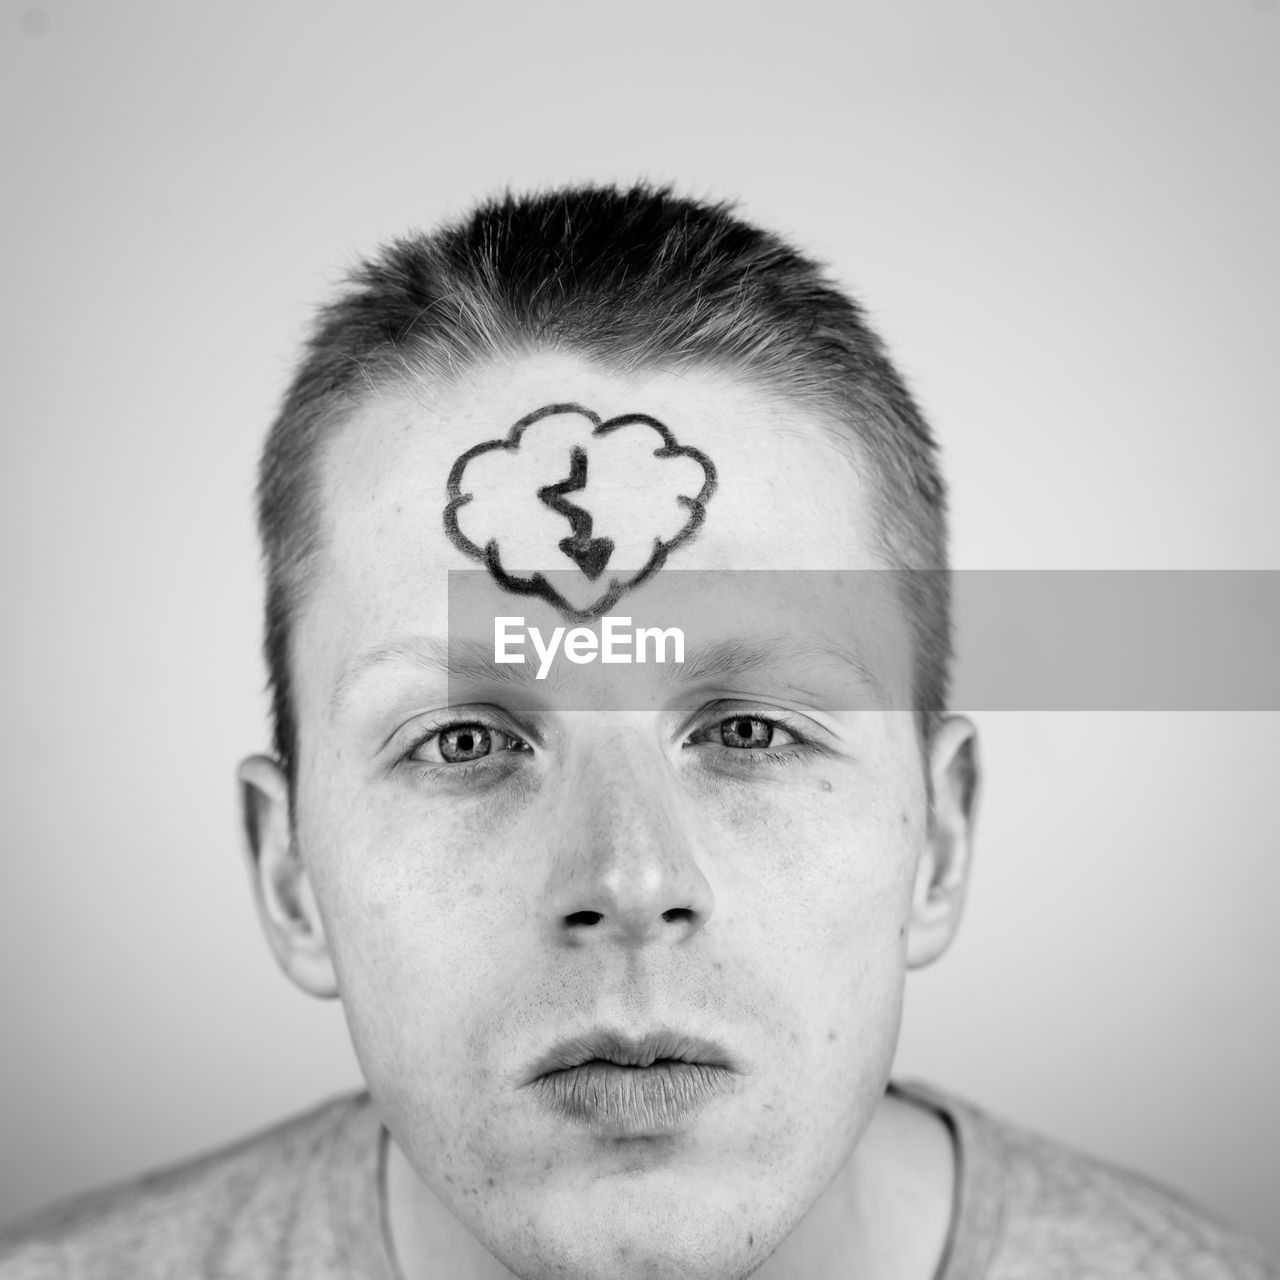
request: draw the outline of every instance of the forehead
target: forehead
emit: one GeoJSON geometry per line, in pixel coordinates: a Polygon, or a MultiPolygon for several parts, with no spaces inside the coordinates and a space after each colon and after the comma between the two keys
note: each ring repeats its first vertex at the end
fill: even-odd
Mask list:
{"type": "Polygon", "coordinates": [[[411,383],[371,399],[355,411],[327,445],[320,464],[321,554],[311,596],[297,624],[306,648],[321,647],[329,667],[361,648],[410,635],[444,635],[450,570],[482,570],[487,550],[519,581],[547,569],[575,607],[590,608],[602,599],[596,584],[637,576],[656,544],[665,548],[659,572],[743,570],[858,570],[879,567],[870,473],[848,428],[827,424],[814,411],[714,369],[622,375],[568,355],[537,355],[494,364],[429,390],[411,383]]]}
{"type": "MultiPolygon", "coordinates": [[[[441,568],[464,567],[463,557],[443,536],[442,512],[451,471],[461,456],[479,445],[508,438],[514,426],[554,406],[585,410],[603,422],[633,415],[654,418],[668,429],[678,445],[699,449],[714,463],[717,493],[697,538],[681,551],[682,568],[871,568],[873,540],[870,476],[851,430],[826,423],[814,410],[715,369],[621,375],[569,355],[541,355],[508,361],[471,371],[448,386],[429,388],[413,382],[375,397],[354,411],[328,444],[320,463],[324,541],[336,566],[344,549],[357,550],[362,539],[420,532],[423,557],[439,560],[441,568]]],[[[538,438],[555,430],[569,451],[573,427],[551,415],[524,431],[521,446],[511,452],[512,467],[494,480],[515,489],[558,445],[538,438]]],[[[615,474],[608,479],[618,490],[626,487],[626,478],[615,474]]],[[[648,477],[631,477],[633,490],[648,477]]]]}

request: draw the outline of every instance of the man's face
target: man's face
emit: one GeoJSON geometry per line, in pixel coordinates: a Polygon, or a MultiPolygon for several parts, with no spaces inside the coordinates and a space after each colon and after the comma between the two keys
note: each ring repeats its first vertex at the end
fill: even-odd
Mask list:
{"type": "MultiPolygon", "coordinates": [[[[366,1079],[391,1133],[422,1181],[491,1252],[523,1275],[742,1275],[775,1247],[835,1175],[873,1116],[890,1070],[914,925],[913,894],[926,845],[926,782],[909,712],[851,708],[830,662],[789,660],[788,646],[818,627],[761,598],[758,653],[687,680],[676,665],[646,670],[648,701],[618,707],[591,666],[573,702],[535,680],[536,658],[494,680],[444,671],[449,570],[485,571],[464,543],[482,546],[485,521],[500,526],[505,567],[581,572],[579,604],[594,597],[586,550],[607,532],[619,556],[643,557],[669,512],[644,468],[595,466],[572,481],[571,452],[585,420],[552,422],[541,461],[485,473],[457,516],[464,542],[445,534],[450,476],[462,456],[545,406],[577,404],[601,418],[647,414],[713,468],[703,521],[610,613],[630,614],[675,571],[867,569],[878,566],[870,484],[847,444],[812,415],[721,374],[618,376],[568,356],[538,356],[486,368],[426,401],[407,392],[368,403],[334,439],[322,459],[323,555],[292,641],[301,750],[294,807],[297,852],[366,1079]],[[702,1065],[590,1065],[546,1074],[636,1040],[645,1056],[695,1059],[702,1065]],[[572,539],[557,563],[545,563],[548,532],[572,539]],[[563,504],[595,513],[588,529],[563,504]]],[[[485,574],[500,609],[550,629],[567,620],[535,593],[509,594],[485,574]]],[[[906,649],[890,647],[874,674],[905,708],[906,649]]],[[[742,613],[720,640],[744,639],[742,613]]]]}

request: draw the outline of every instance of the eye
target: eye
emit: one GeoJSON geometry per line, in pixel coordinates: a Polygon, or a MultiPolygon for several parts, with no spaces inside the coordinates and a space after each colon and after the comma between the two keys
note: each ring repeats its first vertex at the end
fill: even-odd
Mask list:
{"type": "Polygon", "coordinates": [[[512,750],[528,750],[527,745],[513,736],[480,722],[467,722],[448,725],[434,731],[420,742],[410,754],[410,759],[423,763],[465,764],[481,759],[499,751],[512,750]]]}
{"type": "Polygon", "coordinates": [[[794,744],[795,738],[776,722],[759,716],[735,715],[719,722],[712,730],[712,740],[718,739],[720,745],[728,748],[765,750],[776,747],[794,744]]]}

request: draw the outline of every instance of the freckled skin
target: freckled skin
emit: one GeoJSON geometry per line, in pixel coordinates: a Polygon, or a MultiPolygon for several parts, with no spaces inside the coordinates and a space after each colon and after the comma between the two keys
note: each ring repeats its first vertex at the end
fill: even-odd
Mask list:
{"type": "MultiPolygon", "coordinates": [[[[720,486],[697,536],[672,555],[675,568],[843,569],[877,567],[869,488],[826,426],[748,386],[708,372],[623,378],[567,357],[536,356],[481,371],[429,402],[393,396],[359,410],[329,448],[322,473],[326,539],[317,585],[295,629],[295,671],[302,749],[294,819],[357,1054],[394,1143],[392,1225],[408,1280],[417,1280],[415,1240],[467,1260],[439,1273],[496,1277],[763,1277],[788,1275],[784,1240],[841,1170],[878,1112],[897,1037],[913,886],[923,842],[924,781],[909,714],[827,715],[823,753],[795,764],[744,769],[718,749],[688,746],[658,712],[568,714],[546,725],[541,745],[483,768],[479,785],[433,777],[380,746],[441,709],[412,673],[377,671],[339,715],[329,710],[337,674],[353,655],[400,635],[443,634],[447,570],[475,568],[443,535],[445,477],[458,454],[542,404],[573,400],[603,415],[649,412],[715,461],[720,486]],[[597,1026],[675,1025],[721,1041],[744,1068],[738,1090],[705,1108],[636,1168],[628,1144],[602,1140],[536,1108],[523,1084],[531,1064],[559,1038],[597,1026]],[[592,929],[565,926],[572,912],[598,913],[592,929]]],[[[644,494],[605,493],[624,519],[644,520],[644,494]]]]}

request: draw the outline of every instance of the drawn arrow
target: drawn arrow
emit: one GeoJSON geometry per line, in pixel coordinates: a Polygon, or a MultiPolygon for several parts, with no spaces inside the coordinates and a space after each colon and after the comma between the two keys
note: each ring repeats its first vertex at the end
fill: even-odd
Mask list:
{"type": "Polygon", "coordinates": [[[593,518],[589,512],[567,500],[565,495],[583,490],[586,486],[587,470],[587,454],[581,446],[573,446],[570,457],[570,475],[565,479],[538,489],[537,494],[540,501],[569,520],[572,533],[557,544],[563,553],[574,561],[585,576],[594,582],[603,572],[614,549],[614,542],[609,538],[592,538],[593,518]]]}

